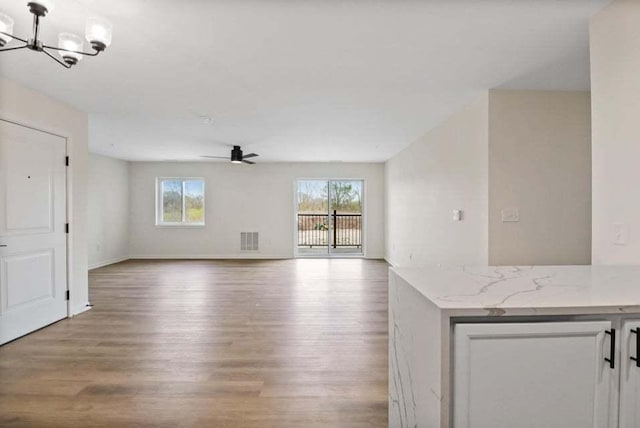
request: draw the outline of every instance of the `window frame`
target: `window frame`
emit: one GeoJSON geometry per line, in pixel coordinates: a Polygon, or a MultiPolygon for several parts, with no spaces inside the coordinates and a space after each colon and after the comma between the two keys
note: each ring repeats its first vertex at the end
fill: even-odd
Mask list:
{"type": "Polygon", "coordinates": [[[204,177],[156,177],[155,202],[155,227],[162,227],[177,228],[184,227],[188,228],[199,227],[205,227],[206,223],[206,185],[204,177]],[[166,222],[162,221],[164,212],[163,209],[163,202],[162,183],[165,181],[181,181],[182,185],[182,221],[178,222],[166,222]],[[185,183],[188,181],[200,181],[202,184],[203,208],[203,222],[189,222],[185,221],[186,211],[185,206],[186,202],[185,193],[185,183]]]}

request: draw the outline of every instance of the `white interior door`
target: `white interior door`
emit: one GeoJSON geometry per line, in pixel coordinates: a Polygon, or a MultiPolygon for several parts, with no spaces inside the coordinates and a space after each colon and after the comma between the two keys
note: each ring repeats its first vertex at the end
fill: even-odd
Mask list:
{"type": "Polygon", "coordinates": [[[621,339],[621,353],[620,412],[620,428],[635,428],[640,427],[640,343],[640,320],[628,321],[623,323],[621,339]]]}
{"type": "Polygon", "coordinates": [[[65,159],[67,142],[63,138],[0,120],[0,344],[9,341],[61,319],[67,316],[66,288],[66,184],[65,159]]]}
{"type": "Polygon", "coordinates": [[[591,322],[488,324],[459,324],[455,326],[454,371],[454,427],[459,428],[561,428],[578,427],[605,428],[610,426],[611,383],[615,372],[605,360],[610,354],[610,337],[604,332],[612,328],[609,321],[591,322]]]}

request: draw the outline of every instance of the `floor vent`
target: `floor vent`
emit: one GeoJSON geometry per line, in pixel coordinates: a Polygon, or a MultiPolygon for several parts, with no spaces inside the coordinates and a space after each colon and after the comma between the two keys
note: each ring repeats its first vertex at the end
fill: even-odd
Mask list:
{"type": "Polygon", "coordinates": [[[259,251],[259,232],[241,232],[241,251],[259,251]]]}

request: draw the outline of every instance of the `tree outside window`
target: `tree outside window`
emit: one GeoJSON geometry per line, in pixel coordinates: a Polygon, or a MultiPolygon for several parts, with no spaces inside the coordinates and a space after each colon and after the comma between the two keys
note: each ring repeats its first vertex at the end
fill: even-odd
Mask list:
{"type": "Polygon", "coordinates": [[[204,225],[205,221],[204,212],[204,179],[164,178],[158,180],[158,196],[157,225],[204,225]]]}

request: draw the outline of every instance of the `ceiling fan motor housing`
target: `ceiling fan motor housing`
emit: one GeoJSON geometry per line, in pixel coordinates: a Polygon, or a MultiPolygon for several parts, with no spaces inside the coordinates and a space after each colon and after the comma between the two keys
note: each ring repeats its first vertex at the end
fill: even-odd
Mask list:
{"type": "Polygon", "coordinates": [[[243,159],[243,153],[240,146],[234,146],[231,152],[231,162],[236,163],[241,163],[243,159]]]}

